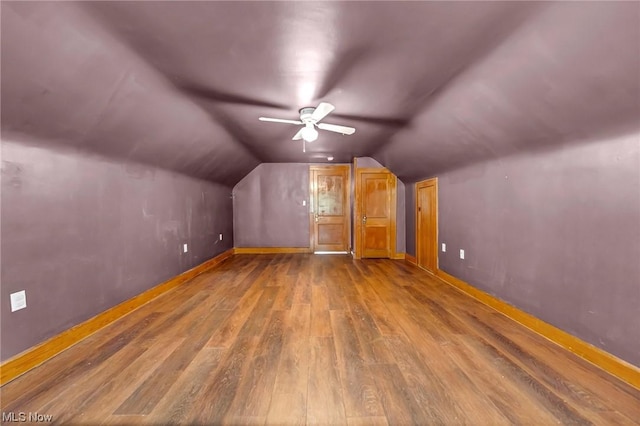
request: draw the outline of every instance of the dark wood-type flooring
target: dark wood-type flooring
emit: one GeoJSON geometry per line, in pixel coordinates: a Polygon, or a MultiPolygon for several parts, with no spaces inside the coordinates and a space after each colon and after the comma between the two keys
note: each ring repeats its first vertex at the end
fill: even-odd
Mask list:
{"type": "Polygon", "coordinates": [[[637,424],[640,418],[640,392],[609,375],[404,261],[378,260],[355,261],[345,255],[239,255],[153,301],[0,389],[3,412],[46,413],[58,424],[270,424],[428,425],[579,424],[614,425],[637,424]]]}

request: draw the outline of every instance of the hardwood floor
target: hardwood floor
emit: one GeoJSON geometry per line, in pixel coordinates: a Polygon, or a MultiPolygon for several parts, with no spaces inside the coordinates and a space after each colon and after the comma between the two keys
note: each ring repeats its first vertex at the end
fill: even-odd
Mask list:
{"type": "Polygon", "coordinates": [[[234,256],[216,268],[158,298],[0,389],[3,420],[10,413],[51,415],[55,424],[254,424],[425,425],[576,424],[613,425],[640,424],[640,392],[404,261],[376,260],[356,261],[341,255],[276,254],[234,256]]]}

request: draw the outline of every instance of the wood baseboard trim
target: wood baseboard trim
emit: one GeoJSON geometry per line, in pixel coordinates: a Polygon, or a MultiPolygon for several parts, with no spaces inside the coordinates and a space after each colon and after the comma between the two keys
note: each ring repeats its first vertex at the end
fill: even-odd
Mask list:
{"type": "Polygon", "coordinates": [[[439,269],[435,276],[444,282],[456,288],[538,334],[553,342],[584,359],[605,371],[615,376],[636,388],[640,389],[640,368],[629,363],[564,331],[493,296],[439,269]]]}
{"type": "Polygon", "coordinates": [[[411,263],[416,266],[417,266],[417,260],[414,256],[407,253],[406,253],[404,258],[407,262],[411,263]]]}
{"type": "Polygon", "coordinates": [[[124,316],[159,296],[177,287],[183,283],[212,268],[233,255],[233,249],[229,249],[213,258],[158,285],[93,317],[11,358],[0,365],[0,386],[5,384],[34,368],[124,316]]]}
{"type": "Polygon", "coordinates": [[[305,247],[235,247],[234,250],[234,254],[277,254],[308,253],[312,253],[311,248],[305,247]]]}
{"type": "Polygon", "coordinates": [[[397,260],[404,260],[406,255],[405,253],[395,253],[392,258],[392,259],[397,260]]]}

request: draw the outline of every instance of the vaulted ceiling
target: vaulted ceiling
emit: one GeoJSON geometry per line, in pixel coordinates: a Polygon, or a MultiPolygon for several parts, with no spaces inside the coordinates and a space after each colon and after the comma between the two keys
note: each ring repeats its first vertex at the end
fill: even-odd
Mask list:
{"type": "Polygon", "coordinates": [[[373,156],[405,180],[419,178],[465,164],[523,151],[585,141],[640,129],[640,3],[450,2],[135,2],[2,3],[2,139],[72,148],[137,161],[232,185],[261,162],[323,162],[329,154],[339,162],[349,162],[355,156],[373,156]],[[259,115],[295,119],[300,107],[317,105],[321,101],[331,102],[337,109],[324,121],[356,127],[352,137],[325,132],[303,152],[301,143],[290,140],[298,129],[291,125],[259,122],[259,115]]]}

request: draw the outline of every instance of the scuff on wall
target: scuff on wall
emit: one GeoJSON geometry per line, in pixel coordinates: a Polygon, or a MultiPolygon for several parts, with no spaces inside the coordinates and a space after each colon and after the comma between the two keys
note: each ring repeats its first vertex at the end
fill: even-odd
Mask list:
{"type": "Polygon", "coordinates": [[[1,264],[2,334],[1,357],[3,361],[22,351],[221,253],[233,245],[231,189],[222,185],[142,165],[125,163],[72,150],[62,151],[2,141],[1,264]],[[13,313],[6,309],[10,293],[26,289],[28,308],[13,313]],[[188,253],[182,253],[183,243],[188,243],[188,253]],[[220,232],[225,234],[225,241],[217,241],[220,232]]]}

